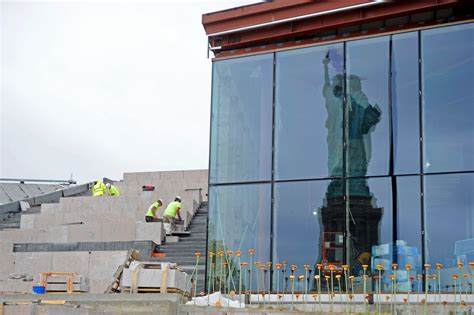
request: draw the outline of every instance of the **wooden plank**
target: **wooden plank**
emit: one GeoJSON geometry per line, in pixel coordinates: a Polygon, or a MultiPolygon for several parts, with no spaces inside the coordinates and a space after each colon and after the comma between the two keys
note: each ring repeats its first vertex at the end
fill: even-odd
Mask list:
{"type": "Polygon", "coordinates": [[[168,269],[168,265],[164,265],[166,266],[162,269],[161,289],[160,292],[162,293],[166,293],[167,291],[167,279],[168,269]]]}

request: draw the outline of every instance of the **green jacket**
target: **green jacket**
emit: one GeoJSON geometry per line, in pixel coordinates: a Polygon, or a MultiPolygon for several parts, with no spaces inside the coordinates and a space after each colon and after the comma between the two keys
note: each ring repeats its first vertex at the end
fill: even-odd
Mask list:
{"type": "Polygon", "coordinates": [[[177,211],[177,210],[181,208],[181,203],[176,201],[172,202],[167,206],[167,207],[164,213],[164,216],[172,217],[176,217],[177,211]]]}

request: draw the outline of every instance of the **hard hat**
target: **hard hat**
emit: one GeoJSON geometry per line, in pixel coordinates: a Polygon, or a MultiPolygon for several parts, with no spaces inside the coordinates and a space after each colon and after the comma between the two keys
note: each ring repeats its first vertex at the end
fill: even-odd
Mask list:
{"type": "Polygon", "coordinates": [[[108,190],[111,186],[111,184],[110,183],[106,183],[106,188],[108,188],[108,190]]]}
{"type": "Polygon", "coordinates": [[[157,202],[161,204],[162,206],[163,202],[162,199],[157,199],[157,202]]]}
{"type": "Polygon", "coordinates": [[[176,196],[175,199],[175,200],[179,200],[181,203],[181,197],[180,196],[176,196]]]}

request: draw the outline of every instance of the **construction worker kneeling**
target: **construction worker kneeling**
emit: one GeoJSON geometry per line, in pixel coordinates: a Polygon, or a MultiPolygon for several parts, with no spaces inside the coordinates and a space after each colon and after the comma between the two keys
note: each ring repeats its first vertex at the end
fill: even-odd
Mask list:
{"type": "Polygon", "coordinates": [[[102,180],[98,180],[95,184],[92,189],[92,196],[95,197],[103,196],[106,192],[106,187],[102,180]]]}
{"type": "Polygon", "coordinates": [[[171,232],[176,231],[176,216],[180,221],[181,219],[180,213],[181,205],[181,199],[178,195],[173,202],[169,203],[163,215],[163,218],[165,223],[170,223],[171,227],[171,232]]]}
{"type": "Polygon", "coordinates": [[[120,196],[120,194],[119,190],[116,188],[117,187],[109,183],[107,183],[106,186],[108,195],[111,196],[116,196],[116,197],[120,196]]]}
{"type": "Polygon", "coordinates": [[[158,200],[151,204],[145,216],[145,221],[148,222],[159,222],[159,219],[157,214],[157,210],[162,206],[163,202],[161,199],[158,199],[158,200]]]}

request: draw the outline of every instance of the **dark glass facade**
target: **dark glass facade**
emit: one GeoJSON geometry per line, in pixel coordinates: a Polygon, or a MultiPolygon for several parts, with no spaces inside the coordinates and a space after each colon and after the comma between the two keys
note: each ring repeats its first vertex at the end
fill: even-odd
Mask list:
{"type": "MultiPolygon", "coordinates": [[[[367,264],[367,289],[372,291],[376,265],[382,265],[389,275],[393,262],[399,265],[397,289],[401,291],[417,290],[416,274],[423,273],[423,264],[443,263],[441,290],[453,290],[448,284],[460,260],[466,265],[474,259],[474,23],[456,25],[244,57],[214,62],[212,101],[208,252],[242,250],[241,262],[259,261],[259,266],[248,267],[242,276],[248,288],[252,276],[252,288],[259,284],[276,291],[289,288],[282,269],[275,269],[275,264],[287,262],[286,278],[291,264],[296,266],[295,276],[307,274],[309,288],[313,290],[317,265],[321,263],[324,273],[330,264],[341,270],[343,265],[348,265],[357,291],[362,291],[363,266],[367,264]],[[410,285],[409,276],[415,276],[415,281],[410,285]],[[404,270],[406,265],[412,266],[409,273],[404,270]],[[259,274],[262,263],[266,270],[259,274]],[[251,258],[248,250],[256,250],[251,258]]],[[[219,266],[219,259],[208,259],[208,278],[216,285],[219,281],[212,270],[212,262],[219,266]]],[[[229,269],[234,287],[238,275],[229,269]]],[[[382,290],[391,288],[390,283],[383,283],[382,290]]],[[[235,257],[228,257],[237,266],[235,257]]]]}

